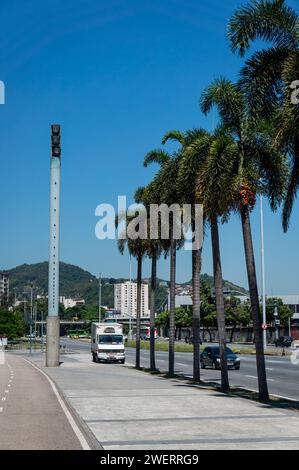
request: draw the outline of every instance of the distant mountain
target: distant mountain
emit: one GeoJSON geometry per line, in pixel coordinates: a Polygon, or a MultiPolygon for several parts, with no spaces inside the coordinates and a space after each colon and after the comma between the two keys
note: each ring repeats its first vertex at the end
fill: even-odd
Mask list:
{"type": "MultiPolygon", "coordinates": [[[[62,262],[60,264],[60,294],[68,297],[81,296],[84,298],[87,305],[97,305],[98,301],[98,279],[93,275],[87,271],[77,266],[62,262]]],[[[32,282],[37,293],[42,295],[47,293],[48,287],[48,261],[34,264],[24,264],[5,271],[9,274],[10,280],[10,287],[11,293],[16,292],[20,299],[23,292],[28,292],[30,289],[30,283],[32,282]]],[[[102,278],[102,304],[110,307],[114,307],[114,284],[118,282],[123,282],[125,278],[102,278]]],[[[167,285],[168,283],[159,278],[157,285],[157,308],[161,305],[167,295],[167,285]],[[166,285],[159,285],[160,282],[166,285]]],[[[228,281],[224,281],[224,286],[230,288],[232,292],[247,294],[247,290],[228,281]]],[[[202,278],[212,286],[213,284],[213,277],[203,273],[202,278]]],[[[190,283],[184,283],[181,285],[186,285],[190,283]]]]}
{"type": "MultiPolygon", "coordinates": [[[[245,294],[243,295],[248,295],[248,290],[229,281],[225,280],[223,280],[223,285],[224,289],[226,288],[230,290],[232,294],[236,295],[240,295],[245,294]]],[[[201,279],[208,283],[212,288],[214,284],[213,276],[212,276],[205,273],[201,275],[201,279]]],[[[192,284],[192,280],[191,281],[180,284],[183,286],[190,285],[192,284]]]]}

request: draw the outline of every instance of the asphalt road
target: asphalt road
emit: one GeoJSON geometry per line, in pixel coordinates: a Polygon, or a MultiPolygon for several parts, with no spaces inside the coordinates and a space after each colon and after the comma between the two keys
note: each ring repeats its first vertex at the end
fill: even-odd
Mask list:
{"type": "Polygon", "coordinates": [[[83,449],[62,408],[49,382],[42,373],[21,357],[5,353],[5,362],[0,364],[0,450],[61,450],[68,449],[72,450],[83,449]]]}
{"type": "MultiPolygon", "coordinates": [[[[266,359],[267,376],[269,391],[272,394],[299,400],[299,365],[294,365],[288,356],[283,357],[269,356],[266,359]]],[[[257,390],[257,380],[255,356],[247,355],[240,355],[241,363],[241,367],[239,371],[233,370],[229,370],[230,385],[246,387],[253,390],[257,390]]],[[[177,353],[175,355],[175,372],[182,373],[187,376],[192,376],[192,353],[177,353]]],[[[80,352],[90,350],[90,344],[74,340],[63,338],[60,344],[66,344],[68,349],[80,352]]],[[[156,366],[161,370],[168,370],[168,352],[156,351],[156,366]]],[[[208,369],[201,369],[201,377],[203,380],[220,381],[220,371],[216,371],[208,369]]],[[[126,348],[126,364],[134,364],[135,360],[135,349],[131,348],[126,348]]],[[[145,367],[149,367],[149,351],[145,350],[141,350],[141,366],[145,367]]]]}

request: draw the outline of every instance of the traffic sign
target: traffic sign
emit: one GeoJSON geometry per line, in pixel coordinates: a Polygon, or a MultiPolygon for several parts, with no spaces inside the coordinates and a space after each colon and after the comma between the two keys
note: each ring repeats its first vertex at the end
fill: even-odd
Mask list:
{"type": "Polygon", "coordinates": [[[262,329],[265,330],[268,328],[268,325],[265,323],[262,324],[262,329]]]}

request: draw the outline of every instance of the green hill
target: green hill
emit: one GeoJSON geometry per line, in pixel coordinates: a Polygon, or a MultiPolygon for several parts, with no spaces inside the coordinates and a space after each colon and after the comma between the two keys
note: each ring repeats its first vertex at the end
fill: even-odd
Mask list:
{"type": "MultiPolygon", "coordinates": [[[[77,266],[62,262],[60,264],[60,294],[68,297],[81,296],[84,298],[87,305],[97,305],[98,301],[98,279],[93,275],[87,271],[77,266]]],[[[48,288],[48,261],[34,264],[24,264],[6,271],[10,277],[10,289],[12,294],[14,291],[21,300],[23,293],[30,291],[30,283],[33,283],[36,293],[42,295],[46,295],[48,288]]],[[[112,308],[114,304],[114,284],[118,282],[122,282],[126,279],[120,278],[102,278],[102,304],[112,308]]],[[[167,296],[167,286],[160,286],[158,281],[157,298],[157,306],[158,308],[167,296]]],[[[224,285],[234,291],[247,293],[246,289],[238,286],[228,281],[224,281],[224,285]]],[[[213,277],[203,273],[202,278],[212,286],[213,284],[213,277]]]]}

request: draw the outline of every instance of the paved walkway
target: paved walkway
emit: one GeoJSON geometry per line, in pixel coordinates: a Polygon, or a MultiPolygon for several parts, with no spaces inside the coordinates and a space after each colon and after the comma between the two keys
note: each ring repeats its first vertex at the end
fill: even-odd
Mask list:
{"type": "MultiPolygon", "coordinates": [[[[115,449],[120,450],[147,449],[151,450],[168,449],[174,450],[191,449],[299,449],[299,412],[286,411],[239,398],[227,397],[212,390],[202,390],[178,380],[169,380],[117,364],[96,364],[91,362],[90,354],[84,353],[61,356],[63,363],[59,368],[51,368],[45,369],[63,391],[71,405],[85,422],[105,450],[115,449]]],[[[34,360],[42,366],[41,356],[34,356],[34,360]]]]}
{"type": "Polygon", "coordinates": [[[5,353],[5,363],[0,365],[0,450],[35,450],[82,449],[82,446],[47,378],[36,368],[22,358],[12,354],[5,353]]]}

